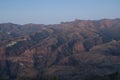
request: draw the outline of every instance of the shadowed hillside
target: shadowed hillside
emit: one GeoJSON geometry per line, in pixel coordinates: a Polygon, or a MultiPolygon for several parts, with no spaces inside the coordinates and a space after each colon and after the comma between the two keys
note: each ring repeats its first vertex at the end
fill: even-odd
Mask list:
{"type": "Polygon", "coordinates": [[[119,75],[120,71],[120,19],[103,19],[101,20],[77,20],[70,22],[63,22],[60,24],[47,25],[39,24],[31,24],[21,25],[9,23],[6,23],[0,24],[0,77],[1,79],[10,80],[111,80],[118,80],[120,79],[119,75]],[[112,75],[116,74],[114,79],[113,79],[112,75]],[[114,72],[118,72],[117,74],[114,72]]]}

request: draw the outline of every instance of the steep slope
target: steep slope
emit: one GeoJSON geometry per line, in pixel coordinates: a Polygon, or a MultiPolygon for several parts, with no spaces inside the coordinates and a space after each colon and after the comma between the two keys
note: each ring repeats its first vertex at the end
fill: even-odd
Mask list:
{"type": "Polygon", "coordinates": [[[47,25],[32,24],[20,25],[9,23],[0,24],[0,28],[1,32],[0,37],[0,78],[3,79],[21,80],[25,79],[26,80],[31,79],[38,80],[47,79],[54,80],[52,79],[67,80],[83,80],[88,76],[101,76],[109,74],[118,71],[119,73],[120,69],[120,34],[120,19],[104,19],[102,20],[77,20],[70,22],[62,22],[61,24],[47,25]]]}

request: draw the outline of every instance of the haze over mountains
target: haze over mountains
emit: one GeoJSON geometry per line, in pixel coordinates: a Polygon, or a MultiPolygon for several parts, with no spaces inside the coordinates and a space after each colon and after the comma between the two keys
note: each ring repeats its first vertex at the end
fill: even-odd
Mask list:
{"type": "Polygon", "coordinates": [[[0,26],[0,77],[1,79],[10,80],[60,80],[98,80],[95,78],[99,78],[101,80],[110,80],[110,76],[104,76],[111,74],[115,72],[119,72],[118,73],[114,80],[119,80],[120,78],[120,73],[119,75],[120,69],[120,19],[118,18],[116,19],[112,19],[90,20],[77,20],[69,22],[62,22],[59,24],[48,25],[40,24],[28,24],[22,25],[11,23],[1,23],[0,26]]]}

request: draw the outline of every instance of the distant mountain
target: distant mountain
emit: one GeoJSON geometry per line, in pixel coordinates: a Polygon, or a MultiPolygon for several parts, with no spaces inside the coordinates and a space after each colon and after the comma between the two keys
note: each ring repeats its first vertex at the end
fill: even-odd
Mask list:
{"type": "Polygon", "coordinates": [[[13,36],[14,37],[18,37],[18,36],[32,33],[36,32],[42,29],[43,29],[44,25],[40,24],[29,24],[21,25],[10,23],[3,23],[1,24],[0,25],[0,32],[6,33],[13,36]]]}
{"type": "MultiPolygon", "coordinates": [[[[10,23],[4,23],[0,24],[0,79],[11,80],[65,80],[97,80],[97,78],[100,80],[109,80],[109,76],[110,74],[114,74],[114,72],[120,73],[120,20],[119,18],[117,19],[113,19],[91,20],[77,20],[70,22],[62,22],[59,24],[48,25],[40,24],[29,24],[21,25],[10,23]]],[[[118,76],[115,80],[119,80],[118,76]]]]}

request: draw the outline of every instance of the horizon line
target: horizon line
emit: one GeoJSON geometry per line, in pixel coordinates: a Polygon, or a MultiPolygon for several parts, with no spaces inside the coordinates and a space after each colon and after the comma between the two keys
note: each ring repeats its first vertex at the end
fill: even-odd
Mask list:
{"type": "Polygon", "coordinates": [[[27,25],[29,24],[38,25],[36,24],[41,25],[54,25],[64,23],[71,22],[79,20],[86,21],[94,21],[107,20],[113,20],[120,19],[120,18],[107,18],[95,19],[82,19],[78,18],[80,19],[77,18],[69,21],[63,21],[56,23],[50,23],[48,24],[40,23],[30,22],[21,24],[23,23],[17,23],[10,21],[12,22],[0,22],[0,24],[10,24],[23,25],[27,25]]]}

